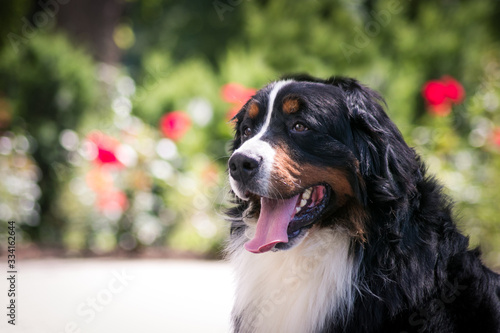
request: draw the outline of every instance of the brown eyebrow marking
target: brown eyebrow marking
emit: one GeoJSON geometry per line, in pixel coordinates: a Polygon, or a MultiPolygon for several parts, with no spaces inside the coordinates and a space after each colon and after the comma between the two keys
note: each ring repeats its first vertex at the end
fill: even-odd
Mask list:
{"type": "Polygon", "coordinates": [[[248,116],[252,119],[253,119],[258,116],[259,111],[259,107],[257,102],[256,101],[252,101],[248,108],[248,116]]]}
{"type": "Polygon", "coordinates": [[[300,107],[300,102],[301,104],[299,97],[295,96],[291,96],[289,95],[283,99],[283,103],[282,108],[285,113],[289,114],[294,113],[298,111],[300,107]]]}

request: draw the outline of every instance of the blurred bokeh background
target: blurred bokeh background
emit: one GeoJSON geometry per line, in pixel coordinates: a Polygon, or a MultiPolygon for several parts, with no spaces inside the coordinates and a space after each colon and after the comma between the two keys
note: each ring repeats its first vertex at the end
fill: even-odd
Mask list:
{"type": "Polygon", "coordinates": [[[73,257],[112,255],[126,256],[155,255],[166,256],[187,255],[217,259],[228,230],[223,214],[228,192],[225,170],[232,131],[230,117],[256,89],[285,73],[307,72],[320,77],[343,75],[355,77],[386,97],[389,114],[408,141],[422,155],[456,203],[460,227],[471,239],[472,246],[481,245],[487,263],[496,267],[500,262],[500,43],[500,1],[448,0],[323,0],[293,1],[239,0],[192,1],[128,0],[20,0],[0,2],[0,224],[0,244],[6,244],[7,221],[16,220],[18,228],[18,247],[34,256],[55,255],[73,257]]]}

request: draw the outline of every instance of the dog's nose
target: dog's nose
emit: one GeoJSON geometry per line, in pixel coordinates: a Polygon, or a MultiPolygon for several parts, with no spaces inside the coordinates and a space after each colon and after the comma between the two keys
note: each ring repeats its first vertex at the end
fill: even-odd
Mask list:
{"type": "Polygon", "coordinates": [[[244,182],[250,180],[257,172],[263,157],[254,157],[241,153],[236,153],[230,158],[229,162],[230,176],[237,181],[242,181],[244,182]]]}

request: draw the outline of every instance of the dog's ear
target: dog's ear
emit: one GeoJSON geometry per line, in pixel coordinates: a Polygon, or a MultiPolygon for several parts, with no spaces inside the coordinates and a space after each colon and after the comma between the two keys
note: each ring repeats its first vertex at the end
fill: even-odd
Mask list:
{"type": "Polygon", "coordinates": [[[377,184],[377,190],[379,198],[389,201],[396,200],[404,194],[415,191],[415,173],[418,173],[419,165],[414,151],[407,146],[400,132],[384,111],[385,101],[378,93],[362,85],[355,80],[348,78],[335,77],[328,79],[328,83],[341,89],[345,97],[345,102],[349,112],[349,119],[351,126],[355,148],[359,159],[361,174],[377,184]]]}
{"type": "Polygon", "coordinates": [[[349,113],[348,115],[350,124],[353,131],[354,142],[360,161],[360,168],[363,175],[374,174],[380,174],[382,165],[380,159],[381,149],[384,145],[384,141],[386,137],[387,131],[381,123],[381,118],[386,117],[382,107],[385,103],[379,94],[372,90],[360,84],[354,79],[339,77],[334,77],[327,80],[328,83],[341,89],[344,95],[345,103],[349,113]]]}

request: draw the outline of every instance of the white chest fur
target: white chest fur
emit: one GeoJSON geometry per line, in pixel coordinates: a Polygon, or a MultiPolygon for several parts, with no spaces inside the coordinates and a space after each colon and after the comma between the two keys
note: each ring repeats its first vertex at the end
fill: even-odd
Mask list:
{"type": "Polygon", "coordinates": [[[354,268],[352,256],[349,255],[350,239],[341,229],[331,230],[325,229],[317,230],[313,227],[302,242],[290,250],[257,254],[253,254],[243,249],[243,239],[233,241],[230,259],[236,271],[236,294],[233,315],[239,318],[239,332],[245,333],[256,332],[298,332],[303,333],[319,331],[327,318],[341,318],[347,315],[353,303],[357,269],[354,268]]]}

